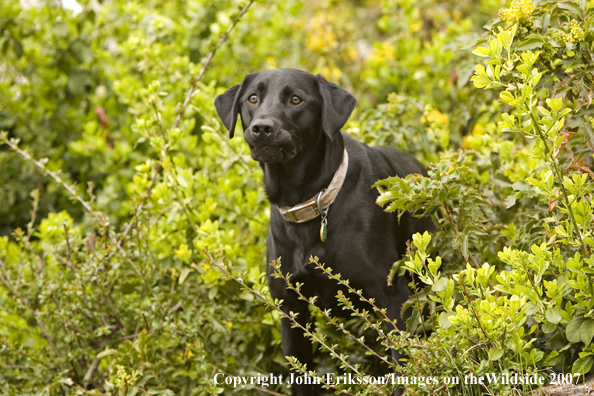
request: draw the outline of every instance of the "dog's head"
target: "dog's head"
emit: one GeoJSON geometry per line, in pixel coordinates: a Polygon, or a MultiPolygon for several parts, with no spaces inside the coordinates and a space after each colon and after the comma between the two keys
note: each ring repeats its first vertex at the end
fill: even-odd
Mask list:
{"type": "Polygon", "coordinates": [[[320,75],[316,76],[302,71],[291,69],[275,69],[247,75],[241,84],[231,88],[215,99],[217,113],[233,137],[238,114],[240,114],[245,140],[249,145],[252,156],[255,160],[268,163],[290,161],[300,152],[314,150],[325,135],[330,141],[346,122],[355,106],[356,102],[354,97],[336,85],[329,82],[320,75]]]}

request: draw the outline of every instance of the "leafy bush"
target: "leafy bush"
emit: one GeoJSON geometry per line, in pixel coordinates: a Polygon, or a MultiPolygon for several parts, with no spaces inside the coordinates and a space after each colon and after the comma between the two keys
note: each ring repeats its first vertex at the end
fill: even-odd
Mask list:
{"type": "MultiPolygon", "coordinates": [[[[262,174],[241,139],[228,140],[214,113],[213,98],[248,72],[268,67],[296,67],[323,74],[356,94],[361,104],[345,131],[368,144],[389,144],[409,151],[427,164],[429,175],[379,181],[380,203],[390,211],[409,211],[433,216],[440,228],[434,235],[416,235],[409,254],[394,266],[391,276],[407,271],[416,274],[408,333],[386,332],[383,312],[353,312],[353,320],[338,320],[311,304],[317,326],[308,332],[319,348],[317,372],[385,373],[393,366],[386,348],[400,348],[410,359],[397,369],[406,377],[460,376],[507,372],[545,376],[549,372],[589,373],[594,362],[593,333],[592,153],[594,138],[591,112],[592,8],[588,2],[514,0],[502,10],[496,1],[392,0],[366,4],[346,0],[307,7],[297,0],[264,5],[243,1],[151,1],[139,3],[114,0],[100,4],[84,1],[78,14],[46,1],[25,10],[16,2],[0,3],[0,138],[2,144],[0,186],[0,391],[4,394],[228,394],[232,389],[213,384],[215,373],[242,375],[289,372],[280,348],[278,301],[271,301],[265,281],[264,243],[269,210],[261,184],[262,174]],[[485,64],[460,46],[469,45],[485,64]],[[480,27],[489,21],[484,37],[480,27]]],[[[512,394],[512,385],[483,387],[450,384],[449,394],[512,394]]],[[[388,394],[394,387],[374,385],[332,387],[353,394],[388,394]]],[[[408,385],[410,395],[445,391],[442,383],[408,385]]],[[[336,296],[346,309],[352,309],[351,298],[366,298],[353,288],[350,295],[336,296]]],[[[347,286],[348,282],[314,259],[317,268],[347,286]]],[[[310,371],[291,358],[290,367],[310,371]]],[[[253,394],[250,386],[235,393],[253,394]]]]}
{"type": "MultiPolygon", "coordinates": [[[[427,341],[443,362],[427,359],[411,350],[415,363],[407,366],[412,372],[423,359],[428,368],[435,372],[486,374],[492,372],[538,373],[545,376],[552,371],[584,375],[591,371],[594,361],[592,308],[594,263],[592,229],[592,116],[588,96],[590,77],[583,72],[592,58],[592,36],[590,32],[592,9],[572,2],[539,2],[533,10],[531,2],[514,1],[511,8],[500,12],[503,20],[495,20],[485,40],[487,47],[477,47],[473,53],[486,59],[486,66],[478,64],[473,79],[475,87],[500,90],[501,112],[497,125],[485,125],[486,134],[466,139],[471,151],[460,152],[431,165],[428,179],[417,175],[402,179],[394,178],[377,183],[382,192],[378,202],[387,205],[387,211],[406,210],[427,214],[442,213],[440,231],[434,236],[416,236],[412,252],[402,268],[415,273],[426,286],[435,330],[427,341]],[[585,83],[567,87],[566,82],[574,79],[585,83]],[[454,267],[467,260],[465,269],[458,271],[454,267]],[[451,249],[445,248],[447,241],[453,241],[451,249]]],[[[490,386],[495,394],[511,394],[510,386],[490,386]]]]}

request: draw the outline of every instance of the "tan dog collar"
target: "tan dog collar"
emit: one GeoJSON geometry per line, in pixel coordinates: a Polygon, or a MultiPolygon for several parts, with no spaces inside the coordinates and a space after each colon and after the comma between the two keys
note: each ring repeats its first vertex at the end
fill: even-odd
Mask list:
{"type": "Polygon", "coordinates": [[[335,173],[328,187],[324,189],[314,196],[306,201],[291,207],[278,207],[279,211],[285,220],[290,222],[299,223],[307,222],[320,216],[334,201],[343,184],[348,168],[348,155],[345,147],[341,164],[335,173]]]}

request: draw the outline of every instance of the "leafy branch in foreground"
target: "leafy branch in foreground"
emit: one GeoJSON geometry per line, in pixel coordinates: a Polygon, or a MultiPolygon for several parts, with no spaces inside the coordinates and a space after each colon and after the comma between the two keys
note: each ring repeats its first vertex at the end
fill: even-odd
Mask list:
{"type": "MultiPolygon", "coordinates": [[[[393,272],[411,271],[424,285],[434,331],[422,344],[452,362],[448,366],[410,350],[415,363],[453,373],[528,373],[546,377],[550,374],[570,372],[578,378],[590,373],[594,364],[593,336],[594,280],[593,230],[594,226],[593,187],[591,166],[592,110],[585,87],[580,84],[562,89],[568,78],[589,79],[583,72],[592,64],[592,34],[576,35],[561,46],[558,32],[570,25],[592,26],[592,10],[563,1],[551,7],[536,7],[521,18],[546,15],[547,27],[540,23],[505,26],[505,21],[495,21],[490,32],[478,44],[487,43],[473,52],[487,61],[477,66],[472,80],[477,88],[500,89],[500,102],[491,104],[494,118],[483,121],[489,130],[465,139],[470,149],[443,156],[440,162],[430,165],[428,178],[418,175],[381,181],[377,185],[380,191],[379,203],[389,211],[410,211],[419,215],[433,215],[440,228],[435,235],[416,235],[409,254],[393,272]],[[469,255],[471,251],[482,257],[482,266],[469,255]]],[[[488,391],[493,394],[512,394],[513,385],[490,385],[488,391]]]]}
{"type": "MultiPolygon", "coordinates": [[[[327,344],[325,337],[315,333],[312,329],[310,324],[302,324],[296,319],[296,315],[292,312],[285,312],[282,308],[282,301],[276,299],[272,301],[260,291],[253,288],[246,284],[241,274],[235,276],[228,271],[224,262],[220,264],[216,262],[213,255],[206,249],[204,253],[206,257],[206,261],[217,268],[227,277],[238,283],[246,290],[259,299],[268,307],[276,311],[283,317],[291,321],[292,327],[298,327],[314,342],[320,345],[320,348],[330,353],[331,357],[340,361],[343,368],[352,372],[359,376],[365,375],[360,370],[360,364],[351,365],[347,360],[349,356],[336,351],[337,345],[331,345],[327,344]]],[[[288,288],[298,293],[300,299],[306,302],[316,310],[314,311],[321,313],[345,335],[364,345],[365,349],[374,353],[362,341],[354,336],[334,319],[330,318],[330,313],[326,310],[322,310],[315,305],[315,298],[307,298],[300,292],[301,284],[293,285],[290,281],[290,275],[283,275],[280,269],[280,261],[276,260],[271,263],[274,268],[274,276],[284,279],[287,283],[288,288]]],[[[313,377],[317,377],[316,371],[308,371],[306,366],[302,364],[293,357],[287,357],[288,361],[292,368],[303,374],[309,375],[313,377]]],[[[371,388],[383,395],[390,395],[393,391],[393,386],[387,386],[387,388],[380,388],[375,384],[369,384],[367,387],[371,388]]],[[[340,389],[333,384],[326,383],[326,386],[330,387],[338,391],[354,396],[349,390],[340,389]]],[[[356,314],[360,315],[358,311],[353,308],[351,310],[356,314]]],[[[345,302],[349,300],[343,297],[341,301],[345,302]]],[[[365,317],[367,313],[360,313],[365,317]]],[[[379,356],[380,359],[386,360],[379,356]]]]}

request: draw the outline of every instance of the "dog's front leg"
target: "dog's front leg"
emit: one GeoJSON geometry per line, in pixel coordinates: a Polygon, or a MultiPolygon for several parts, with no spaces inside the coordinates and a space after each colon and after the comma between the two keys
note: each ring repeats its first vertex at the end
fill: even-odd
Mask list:
{"type": "MultiPolygon", "coordinates": [[[[313,370],[313,357],[312,344],[309,338],[305,336],[304,332],[300,327],[296,327],[290,319],[281,318],[281,332],[283,351],[284,356],[293,356],[302,364],[307,365],[307,370],[313,370]]],[[[286,295],[282,305],[282,310],[289,315],[292,312],[298,315],[294,318],[304,329],[309,321],[309,312],[307,303],[303,301],[298,300],[296,296],[286,295]]],[[[292,392],[293,396],[312,396],[316,394],[314,386],[297,371],[291,370],[288,381],[292,383],[292,392]]]]}

